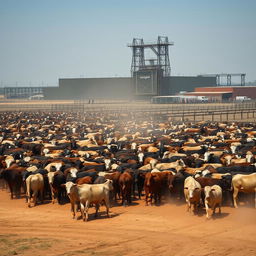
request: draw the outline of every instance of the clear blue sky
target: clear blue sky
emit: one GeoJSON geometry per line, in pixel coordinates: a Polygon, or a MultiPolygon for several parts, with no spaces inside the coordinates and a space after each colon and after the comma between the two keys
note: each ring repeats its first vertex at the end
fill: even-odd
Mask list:
{"type": "Polygon", "coordinates": [[[247,74],[246,81],[256,81],[256,0],[196,0],[192,1],[174,0],[131,0],[127,1],[113,0],[98,1],[76,0],[0,0],[0,83],[5,84],[27,84],[30,80],[32,84],[42,84],[57,85],[58,78],[69,77],[99,77],[130,76],[131,49],[126,46],[135,37],[144,38],[144,41],[155,41],[158,35],[168,36],[175,44],[170,50],[170,58],[172,70],[172,75],[195,75],[209,73],[243,72],[247,74]]]}

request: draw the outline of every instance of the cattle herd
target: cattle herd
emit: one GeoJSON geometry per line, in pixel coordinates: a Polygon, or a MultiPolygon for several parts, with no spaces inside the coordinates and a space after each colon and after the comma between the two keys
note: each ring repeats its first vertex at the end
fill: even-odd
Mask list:
{"type": "Polygon", "coordinates": [[[148,114],[137,120],[132,113],[117,115],[113,113],[86,113],[82,114],[61,112],[55,113],[33,112],[7,112],[0,115],[0,179],[2,188],[10,191],[11,199],[20,197],[21,193],[25,193],[28,207],[43,202],[57,202],[61,204],[70,201],[73,218],[79,210],[83,220],[88,220],[88,208],[95,205],[96,217],[100,206],[104,203],[108,216],[110,205],[118,204],[131,205],[133,200],[145,200],[146,205],[150,204],[161,205],[162,201],[169,198],[186,202],[188,211],[197,213],[199,209],[205,209],[207,219],[211,217],[210,208],[214,213],[217,206],[221,214],[221,204],[238,207],[238,192],[239,201],[243,200],[245,204],[253,200],[256,208],[256,125],[252,123],[203,122],[193,123],[159,121],[148,114]],[[241,197],[245,192],[252,197],[241,197]]]}

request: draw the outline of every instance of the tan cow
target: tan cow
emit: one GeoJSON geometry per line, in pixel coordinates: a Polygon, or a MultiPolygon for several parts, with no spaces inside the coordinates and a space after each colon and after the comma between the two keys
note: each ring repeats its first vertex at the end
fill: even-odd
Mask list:
{"type": "Polygon", "coordinates": [[[209,208],[211,208],[213,212],[213,216],[215,214],[215,210],[218,205],[219,209],[219,214],[221,213],[222,195],[222,190],[220,186],[218,185],[215,185],[211,186],[205,186],[204,190],[205,196],[205,200],[206,216],[208,220],[210,218],[209,213],[209,208]]]}
{"type": "Polygon", "coordinates": [[[184,182],[184,193],[185,199],[187,203],[187,211],[191,212],[192,208],[192,203],[194,206],[194,213],[198,210],[198,206],[200,202],[201,194],[201,186],[194,178],[190,176],[191,177],[187,177],[184,182]]]}
{"type": "Polygon", "coordinates": [[[106,208],[107,215],[109,218],[109,206],[110,208],[109,199],[109,192],[114,189],[113,188],[113,181],[108,179],[105,183],[101,184],[89,184],[77,185],[71,182],[67,182],[66,185],[66,190],[71,202],[71,208],[73,212],[73,218],[75,217],[75,213],[74,206],[76,202],[80,202],[81,212],[81,214],[84,222],[88,220],[88,212],[90,204],[95,204],[96,211],[95,216],[96,217],[99,209],[100,203],[104,201],[106,208]]]}
{"type": "Polygon", "coordinates": [[[232,179],[233,195],[234,207],[237,208],[238,208],[237,203],[237,196],[239,192],[251,193],[255,193],[255,209],[256,207],[256,173],[254,173],[247,175],[243,174],[239,174],[235,175],[232,179]]]}
{"type": "Polygon", "coordinates": [[[40,193],[41,199],[42,202],[43,200],[44,180],[43,175],[39,173],[35,174],[33,174],[29,176],[26,180],[27,196],[28,203],[28,207],[31,207],[31,198],[33,198],[34,207],[36,204],[37,198],[39,193],[40,193]],[[32,191],[32,196],[31,194],[32,191]]]}

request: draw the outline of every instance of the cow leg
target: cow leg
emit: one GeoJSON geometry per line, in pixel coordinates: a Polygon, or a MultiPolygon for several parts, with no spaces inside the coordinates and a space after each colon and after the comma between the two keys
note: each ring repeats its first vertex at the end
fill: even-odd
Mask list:
{"type": "Polygon", "coordinates": [[[187,212],[190,212],[191,204],[189,200],[187,200],[187,212]]]}
{"type": "Polygon", "coordinates": [[[145,205],[148,206],[148,193],[146,191],[145,196],[145,205]]]}
{"type": "Polygon", "coordinates": [[[221,214],[221,203],[218,204],[219,210],[219,214],[221,214]]]}
{"type": "Polygon", "coordinates": [[[73,202],[72,201],[71,206],[72,218],[75,219],[75,214],[76,216],[75,209],[75,203],[73,202]]]}
{"type": "Polygon", "coordinates": [[[138,188],[138,196],[140,200],[141,198],[141,192],[142,192],[140,188],[138,188]]]}
{"type": "Polygon", "coordinates": [[[106,208],[107,217],[111,217],[109,215],[109,208],[110,206],[108,198],[107,198],[104,200],[106,208]]]}
{"type": "Polygon", "coordinates": [[[128,199],[127,197],[128,204],[132,205],[131,204],[131,199],[132,197],[131,192],[130,190],[127,194],[128,199]]]}
{"type": "Polygon", "coordinates": [[[154,194],[152,193],[150,193],[150,200],[149,200],[151,207],[153,204],[153,198],[154,194]]]}
{"type": "Polygon", "coordinates": [[[158,196],[159,205],[161,205],[161,193],[159,193],[158,196]]]}
{"type": "Polygon", "coordinates": [[[56,203],[55,202],[55,198],[54,193],[51,194],[52,204],[56,203]]]}
{"type": "Polygon", "coordinates": [[[57,194],[57,198],[58,204],[61,204],[62,192],[60,189],[58,189],[57,194]]]}
{"type": "Polygon", "coordinates": [[[99,211],[100,204],[96,203],[95,206],[95,210],[96,210],[95,214],[95,218],[97,218],[98,214],[98,209],[99,211]]]}
{"type": "Polygon", "coordinates": [[[54,197],[54,193],[52,185],[50,185],[50,189],[51,195],[52,204],[56,203],[55,202],[54,197]]]}
{"type": "Polygon", "coordinates": [[[198,203],[197,205],[196,201],[193,205],[193,214],[195,215],[197,212],[198,203]]]}
{"type": "Polygon", "coordinates": [[[43,205],[44,197],[44,190],[43,187],[40,191],[40,196],[41,202],[43,205]]]}
{"type": "Polygon", "coordinates": [[[127,200],[126,195],[125,191],[122,190],[122,205],[125,206],[126,206],[126,198],[127,200]]]}
{"type": "Polygon", "coordinates": [[[31,206],[31,202],[30,195],[27,196],[28,207],[30,208],[31,206]]]}
{"type": "Polygon", "coordinates": [[[143,189],[145,190],[145,205],[148,206],[148,198],[149,192],[147,188],[143,189]]]}
{"type": "Polygon", "coordinates": [[[237,204],[237,200],[238,190],[237,188],[234,188],[233,195],[233,200],[235,209],[236,208],[238,208],[237,204]]]}
{"type": "Polygon", "coordinates": [[[137,183],[133,182],[132,189],[133,198],[136,199],[135,188],[135,184],[137,183]]]}
{"type": "Polygon", "coordinates": [[[90,203],[89,201],[86,201],[85,207],[86,219],[85,217],[84,221],[88,221],[88,214],[90,203]]]}
{"type": "Polygon", "coordinates": [[[155,205],[158,205],[159,207],[159,201],[158,192],[154,193],[154,201],[155,205]]]}
{"type": "Polygon", "coordinates": [[[39,192],[35,191],[33,193],[33,202],[35,207],[36,205],[37,201],[36,203],[37,199],[37,195],[38,193],[39,192]]]}
{"type": "Polygon", "coordinates": [[[81,214],[83,221],[86,221],[85,217],[85,213],[84,210],[85,212],[85,207],[83,203],[80,203],[81,213],[81,214]]]}
{"type": "Polygon", "coordinates": [[[211,214],[215,215],[216,208],[216,204],[214,204],[212,208],[213,209],[213,213],[211,214]]]}
{"type": "Polygon", "coordinates": [[[205,202],[206,216],[207,219],[211,218],[209,216],[209,207],[207,202],[205,202]]]}

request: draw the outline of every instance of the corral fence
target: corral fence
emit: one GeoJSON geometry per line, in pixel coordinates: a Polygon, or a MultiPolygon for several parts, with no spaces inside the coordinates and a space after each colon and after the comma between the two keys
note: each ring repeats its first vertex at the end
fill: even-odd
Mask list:
{"type": "Polygon", "coordinates": [[[73,112],[81,114],[86,113],[94,113],[98,112],[103,113],[111,113],[117,115],[126,115],[132,113],[135,117],[146,116],[151,116],[155,119],[171,120],[176,121],[203,121],[201,120],[220,121],[256,121],[256,101],[244,102],[238,103],[234,102],[230,103],[210,103],[176,104],[160,104],[138,103],[119,102],[111,103],[112,102],[90,104],[87,102],[81,101],[57,102],[49,102],[40,101],[36,102],[7,102],[0,105],[0,112],[11,111],[33,111],[56,112],[73,112]]]}

